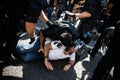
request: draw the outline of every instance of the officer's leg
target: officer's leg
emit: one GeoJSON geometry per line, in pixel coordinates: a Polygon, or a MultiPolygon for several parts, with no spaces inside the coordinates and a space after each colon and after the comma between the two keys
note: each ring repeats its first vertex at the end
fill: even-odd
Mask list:
{"type": "Polygon", "coordinates": [[[31,43],[30,41],[31,44],[34,40],[35,36],[35,25],[37,24],[30,22],[25,22],[26,30],[31,39],[31,43]]]}
{"type": "Polygon", "coordinates": [[[109,72],[113,66],[113,61],[114,63],[113,59],[113,55],[111,55],[112,50],[110,50],[112,49],[108,50],[106,55],[104,56],[103,57],[98,63],[97,67],[95,69],[91,79],[89,80],[100,80],[104,78],[105,74],[107,74],[108,70],[109,72]]]}
{"type": "Polygon", "coordinates": [[[101,42],[102,39],[104,34],[102,33],[99,37],[93,49],[88,52],[89,53],[91,57],[95,57],[96,53],[97,53],[99,48],[100,48],[102,43],[101,42]]]}

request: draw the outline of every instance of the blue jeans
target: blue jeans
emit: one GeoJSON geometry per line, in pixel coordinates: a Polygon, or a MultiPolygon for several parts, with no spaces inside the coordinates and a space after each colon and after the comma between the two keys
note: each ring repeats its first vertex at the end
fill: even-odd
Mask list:
{"type": "Polygon", "coordinates": [[[40,42],[39,43],[39,38],[35,38],[35,41],[31,44],[29,44],[29,42],[24,43],[26,44],[18,44],[17,48],[16,46],[18,52],[19,52],[20,57],[21,57],[24,62],[28,62],[39,58],[40,57],[38,53],[39,46],[40,42]]]}

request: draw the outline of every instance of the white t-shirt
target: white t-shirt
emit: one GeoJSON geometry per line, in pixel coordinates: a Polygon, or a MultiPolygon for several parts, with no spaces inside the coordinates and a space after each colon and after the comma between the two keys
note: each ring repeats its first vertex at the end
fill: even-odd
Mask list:
{"type": "Polygon", "coordinates": [[[69,54],[65,55],[64,52],[64,51],[66,47],[59,41],[52,41],[51,43],[52,49],[49,51],[48,56],[49,60],[57,60],[61,59],[70,58],[70,60],[75,60],[75,53],[72,53],[70,56],[69,54]]]}

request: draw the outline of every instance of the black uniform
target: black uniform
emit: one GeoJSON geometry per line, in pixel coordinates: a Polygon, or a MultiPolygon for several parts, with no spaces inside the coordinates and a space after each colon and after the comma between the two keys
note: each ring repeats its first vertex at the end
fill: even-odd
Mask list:
{"type": "Polygon", "coordinates": [[[15,48],[17,44],[18,37],[17,35],[18,27],[20,27],[20,20],[24,19],[23,18],[24,13],[25,9],[26,8],[28,3],[27,0],[23,1],[25,0],[12,1],[14,2],[7,0],[1,0],[0,7],[1,5],[0,10],[0,17],[1,15],[0,19],[1,23],[0,24],[1,24],[0,28],[1,26],[0,32],[0,36],[1,34],[0,39],[0,54],[1,52],[0,57],[0,59],[4,60],[8,60],[9,62],[8,57],[13,53],[15,48]]]}
{"type": "Polygon", "coordinates": [[[97,23],[97,20],[101,12],[102,7],[101,6],[101,0],[86,0],[83,8],[81,11],[81,13],[85,11],[89,12],[92,16],[89,18],[87,18],[81,19],[81,23],[79,27],[78,26],[78,31],[80,35],[80,39],[83,39],[84,41],[84,36],[83,35],[87,32],[93,29],[93,26],[94,28],[97,23]]]}
{"type": "Polygon", "coordinates": [[[53,6],[54,0],[31,0],[29,7],[28,7],[25,20],[29,22],[37,23],[37,21],[41,12],[41,10],[44,10],[48,7],[53,6]],[[48,3],[48,1],[49,1],[49,2],[48,3]]]}
{"type": "MultiPolygon", "coordinates": [[[[57,22],[53,23],[56,24],[51,27],[49,27],[45,29],[42,31],[44,36],[47,37],[51,38],[53,40],[60,40],[61,37],[60,37],[62,33],[66,32],[72,35],[72,39],[74,42],[77,38],[78,40],[79,35],[73,25],[70,24],[66,22],[57,22]]],[[[68,42],[69,42],[69,41],[68,40],[68,42]]]]}
{"type": "Polygon", "coordinates": [[[120,8],[120,1],[118,0],[110,0],[111,4],[112,2],[114,6],[113,7],[111,10],[110,15],[110,20],[109,18],[108,24],[113,25],[115,26],[115,30],[113,38],[112,38],[110,43],[109,44],[108,49],[105,56],[103,56],[103,57],[99,62],[95,70],[94,71],[93,75],[91,79],[92,80],[100,80],[104,77],[106,73],[110,71],[112,68],[113,67],[114,67],[113,78],[112,80],[120,80],[120,65],[119,58],[120,42],[120,21],[118,24],[117,22],[119,21],[117,20],[120,20],[120,12],[119,12],[116,10],[120,8]],[[117,23],[117,25],[115,24],[117,23]]]}
{"type": "Polygon", "coordinates": [[[114,6],[110,12],[110,14],[109,18],[105,19],[103,24],[101,28],[100,26],[100,30],[99,30],[101,33],[100,37],[99,37],[97,42],[94,47],[90,53],[91,57],[95,57],[96,53],[97,53],[99,48],[100,48],[102,44],[101,43],[101,39],[105,37],[106,33],[104,32],[106,28],[110,27],[115,26],[116,23],[119,19],[120,21],[120,14],[119,16],[120,12],[119,13],[117,9],[120,7],[119,5],[120,5],[119,1],[115,0],[117,1],[109,0],[111,1],[109,2],[114,4],[114,6]]]}
{"type": "MultiPolygon", "coordinates": [[[[8,65],[12,64],[15,60],[11,58],[11,53],[12,55],[15,51],[15,49],[17,44],[18,38],[17,31],[18,33],[18,28],[20,28],[20,23],[22,19],[23,21],[24,17],[24,13],[28,3],[27,0],[16,0],[12,1],[8,0],[0,0],[0,29],[1,27],[0,32],[0,61],[4,61],[4,63],[0,63],[0,79],[2,80],[6,80],[5,77],[2,76],[2,68],[3,68],[8,65]]],[[[8,78],[10,79],[8,80],[14,80],[12,79],[8,78]]],[[[16,78],[15,80],[17,80],[16,78]]]]}

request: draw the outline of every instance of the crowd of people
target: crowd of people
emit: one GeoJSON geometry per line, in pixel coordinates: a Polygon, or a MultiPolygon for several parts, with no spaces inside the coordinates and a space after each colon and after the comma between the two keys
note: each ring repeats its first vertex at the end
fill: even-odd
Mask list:
{"type": "MultiPolygon", "coordinates": [[[[79,13],[73,13],[72,11],[74,7],[74,6],[77,1],[73,0],[37,0],[33,1],[27,0],[26,1],[22,0],[15,1],[13,4],[10,0],[3,1],[5,0],[1,0],[0,3],[0,20],[1,24],[0,24],[2,29],[0,29],[0,56],[0,61],[4,61],[0,64],[6,63],[10,63],[16,59],[12,58],[11,54],[12,54],[16,57],[20,56],[16,53],[16,47],[19,39],[19,35],[17,34],[19,30],[22,19],[24,21],[24,25],[23,24],[22,27],[24,26],[26,32],[27,32],[28,35],[30,40],[29,45],[34,44],[35,40],[36,42],[36,37],[35,33],[36,27],[35,27],[38,20],[39,18],[43,23],[47,24],[48,27],[44,29],[40,29],[38,36],[39,44],[38,42],[39,49],[37,49],[37,53],[44,56],[44,63],[45,67],[49,70],[54,70],[54,68],[50,62],[49,60],[55,60],[69,58],[68,64],[65,65],[63,69],[65,71],[69,70],[71,66],[75,63],[76,56],[75,49],[75,41],[78,39],[83,40],[87,45],[90,41],[92,37],[93,39],[94,29],[98,29],[100,30],[101,35],[103,30],[107,27],[111,26],[115,26],[115,30],[113,38],[112,38],[110,44],[109,42],[107,53],[101,60],[94,71],[93,75],[90,80],[101,80],[107,72],[111,70],[112,66],[113,67],[115,68],[114,73],[113,80],[119,80],[119,64],[117,60],[119,60],[117,54],[119,51],[119,47],[115,48],[116,44],[118,47],[120,42],[119,38],[120,36],[119,29],[120,25],[119,20],[119,12],[117,12],[117,9],[119,9],[120,1],[118,0],[112,1],[114,0],[85,0],[84,5],[84,6],[80,11],[79,13]],[[58,10],[56,13],[57,14],[57,18],[59,19],[61,14],[65,11],[67,10],[71,12],[70,14],[66,14],[65,16],[65,20],[67,20],[69,15],[75,18],[79,18],[81,23],[80,24],[76,30],[73,25],[71,27],[64,25],[60,25],[64,23],[55,21],[51,21],[50,18],[51,18],[48,12],[52,12],[50,8],[58,10]],[[104,21],[103,25],[99,28],[96,27],[98,22],[98,19],[102,16],[107,14],[109,13],[110,14],[109,19],[105,20],[104,21]],[[88,32],[90,32],[92,36],[87,37],[85,34],[88,32]],[[46,38],[51,38],[47,42],[48,39],[46,38]],[[103,9],[105,13],[103,15],[103,9]],[[75,29],[74,31],[72,30],[75,29]]],[[[92,52],[88,54],[92,55],[92,52]]],[[[29,58],[31,62],[32,59],[29,58]]],[[[94,56],[97,52],[95,52],[94,56]]],[[[98,45],[100,44],[95,44],[98,45]]]]}

